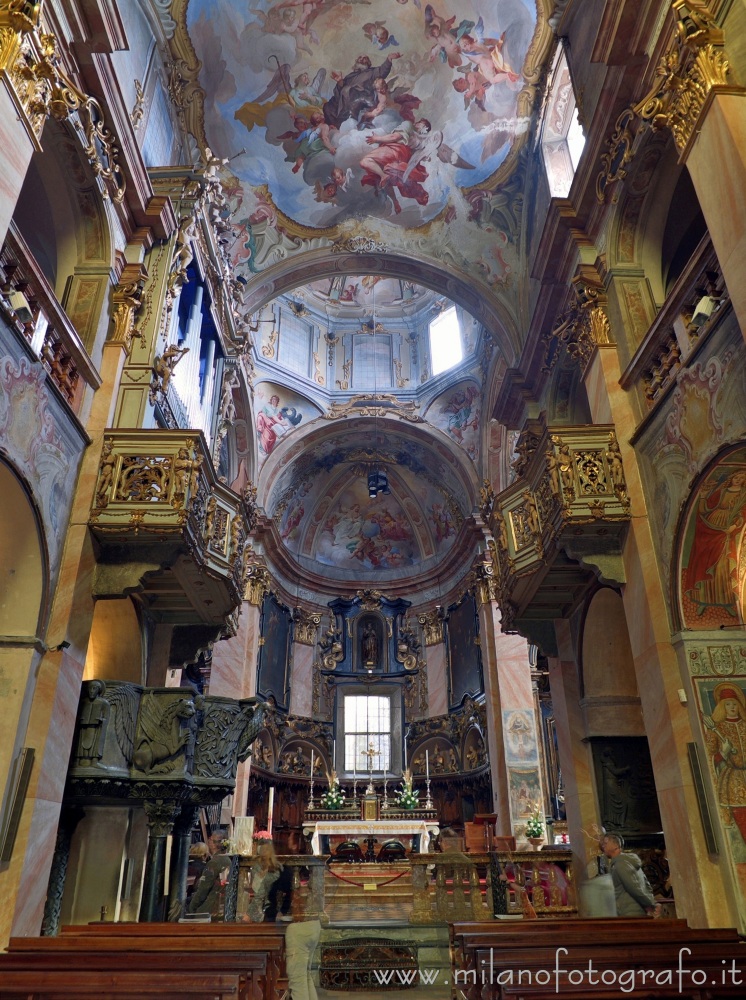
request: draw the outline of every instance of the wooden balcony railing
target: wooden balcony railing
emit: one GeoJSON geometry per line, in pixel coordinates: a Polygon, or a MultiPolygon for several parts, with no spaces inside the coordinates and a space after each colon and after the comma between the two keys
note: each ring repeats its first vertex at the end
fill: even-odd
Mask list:
{"type": "Polygon", "coordinates": [[[157,602],[159,613],[183,618],[185,597],[205,622],[218,622],[238,606],[243,598],[249,535],[257,517],[250,487],[242,498],[217,480],[204,437],[195,430],[112,430],[105,432],[99,472],[89,526],[99,543],[102,562],[121,562],[122,545],[125,541],[136,563],[138,546],[163,567],[171,567],[180,587],[162,588],[154,579],[151,600],[157,602]]]}
{"type": "Polygon", "coordinates": [[[45,368],[51,380],[73,411],[79,414],[87,386],[94,390],[101,385],[101,377],[93,364],[75,328],[57,299],[54,292],[17,228],[11,223],[5,243],[0,252],[0,307],[10,325],[27,341],[29,348],[45,368]]]}
{"type": "Polygon", "coordinates": [[[520,627],[520,620],[563,618],[586,580],[587,570],[568,564],[567,558],[600,568],[607,579],[622,566],[615,564],[620,552],[620,540],[630,520],[630,505],[619,445],[612,425],[551,426],[538,435],[518,479],[509,488],[490,500],[488,522],[495,541],[491,541],[491,569],[495,582],[495,594],[501,610],[504,630],[520,627]]]}
{"type": "Polygon", "coordinates": [[[637,383],[641,386],[647,408],[652,409],[675,380],[677,372],[724,311],[730,299],[718,260],[708,233],[700,243],[670,293],[620,380],[622,387],[627,390],[637,383]],[[712,298],[712,315],[698,325],[692,322],[696,306],[705,295],[712,298]]]}

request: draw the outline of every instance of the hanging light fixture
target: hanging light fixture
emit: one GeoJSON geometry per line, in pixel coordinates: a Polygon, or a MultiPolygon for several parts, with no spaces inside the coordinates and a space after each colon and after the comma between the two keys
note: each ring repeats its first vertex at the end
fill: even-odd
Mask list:
{"type": "Polygon", "coordinates": [[[374,500],[380,495],[391,495],[386,471],[381,465],[378,453],[378,419],[377,396],[377,361],[375,337],[376,333],[376,293],[374,284],[373,291],[372,347],[374,374],[374,392],[373,396],[374,418],[374,460],[368,474],[368,485],[369,499],[374,500]]]}

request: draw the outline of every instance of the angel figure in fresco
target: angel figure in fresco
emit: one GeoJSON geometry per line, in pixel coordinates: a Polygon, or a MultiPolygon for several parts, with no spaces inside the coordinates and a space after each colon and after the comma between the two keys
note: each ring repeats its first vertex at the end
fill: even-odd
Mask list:
{"type": "Polygon", "coordinates": [[[711,716],[702,716],[705,727],[705,741],[710,754],[716,779],[717,793],[724,820],[728,826],[735,825],[746,842],[746,698],[742,689],[738,684],[729,681],[718,684],[713,691],[713,697],[716,703],[711,716]]]}
{"type": "Polygon", "coordinates": [[[455,533],[455,527],[453,523],[452,515],[445,505],[437,502],[432,505],[431,511],[433,523],[435,530],[436,542],[439,543],[446,540],[455,533]]]}
{"type": "Polygon", "coordinates": [[[481,16],[474,27],[477,38],[476,42],[472,39],[462,46],[462,51],[477,68],[488,83],[493,84],[505,83],[514,84],[521,80],[521,75],[514,70],[507,61],[503,53],[506,37],[506,31],[497,39],[484,36],[484,24],[481,16]]]}
{"type": "Polygon", "coordinates": [[[465,39],[469,44],[473,42],[468,33],[474,26],[475,22],[464,19],[454,28],[456,16],[446,19],[436,13],[431,4],[425,6],[426,37],[434,42],[429,55],[430,62],[440,57],[441,62],[446,63],[453,69],[463,64],[462,54],[463,50],[461,42],[465,39]]]}
{"type": "Polygon", "coordinates": [[[250,132],[255,125],[262,126],[266,124],[268,114],[276,108],[289,105],[292,109],[322,109],[325,99],[321,92],[326,79],[326,70],[320,68],[311,81],[308,71],[301,71],[292,81],[290,73],[291,68],[289,63],[281,63],[274,55],[269,57],[274,63],[276,68],[267,86],[254,100],[245,103],[235,112],[235,116],[250,132]]]}
{"type": "Polygon", "coordinates": [[[333,156],[336,152],[336,148],[332,142],[332,130],[325,120],[321,111],[312,111],[310,117],[310,123],[298,116],[294,119],[295,133],[285,133],[279,138],[284,139],[291,139],[298,144],[293,153],[286,158],[287,162],[294,162],[292,172],[297,173],[306,161],[325,150],[333,156]],[[302,123],[306,127],[300,127],[302,123]]]}
{"type": "Polygon", "coordinates": [[[415,123],[414,112],[421,104],[421,100],[410,93],[403,86],[391,91],[386,80],[378,77],[373,84],[372,102],[360,112],[358,118],[358,129],[370,127],[380,123],[375,121],[388,110],[394,113],[397,122],[400,118],[415,123]]]}
{"type": "Polygon", "coordinates": [[[746,469],[739,469],[722,479],[711,478],[701,492],[698,502],[697,515],[692,545],[685,574],[687,597],[698,606],[702,615],[709,606],[723,609],[732,616],[737,616],[737,581],[736,576],[738,539],[746,519],[746,469]]]}
{"type": "Polygon", "coordinates": [[[464,109],[468,110],[472,101],[481,111],[485,111],[484,101],[487,89],[492,85],[483,75],[480,71],[461,66],[457,70],[464,75],[455,79],[452,84],[453,88],[464,96],[464,109]]]}
{"type": "Polygon", "coordinates": [[[385,28],[385,21],[377,21],[363,25],[363,32],[369,40],[376,45],[382,51],[391,46],[398,46],[399,44],[395,37],[385,28]]]}

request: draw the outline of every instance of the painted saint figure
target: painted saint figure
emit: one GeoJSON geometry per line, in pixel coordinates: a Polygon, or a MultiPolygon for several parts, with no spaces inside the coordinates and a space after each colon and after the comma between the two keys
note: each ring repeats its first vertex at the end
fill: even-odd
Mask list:
{"type": "Polygon", "coordinates": [[[715,774],[718,800],[727,826],[735,825],[746,842],[746,697],[741,687],[733,682],[724,682],[714,687],[713,696],[716,703],[711,716],[704,716],[705,740],[712,762],[715,774]]]}

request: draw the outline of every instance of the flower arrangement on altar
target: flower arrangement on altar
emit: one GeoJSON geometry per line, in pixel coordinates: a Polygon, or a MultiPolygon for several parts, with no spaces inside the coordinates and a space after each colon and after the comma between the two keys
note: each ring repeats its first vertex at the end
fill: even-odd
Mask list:
{"type": "Polygon", "coordinates": [[[253,840],[259,843],[268,841],[272,841],[272,835],[267,830],[255,831],[253,835],[253,840]]]}
{"type": "Polygon", "coordinates": [[[336,771],[332,770],[331,773],[327,773],[327,778],[329,785],[327,791],[322,794],[320,798],[320,803],[322,808],[330,810],[337,810],[342,808],[345,804],[345,793],[340,787],[336,771]]]}
{"type": "Polygon", "coordinates": [[[539,809],[536,809],[526,822],[525,832],[527,838],[543,838],[545,834],[544,818],[539,809]]]}
{"type": "Polygon", "coordinates": [[[396,795],[396,804],[403,809],[416,809],[419,805],[419,791],[413,788],[413,778],[411,770],[407,769],[403,771],[402,780],[402,784],[396,795]]]}

